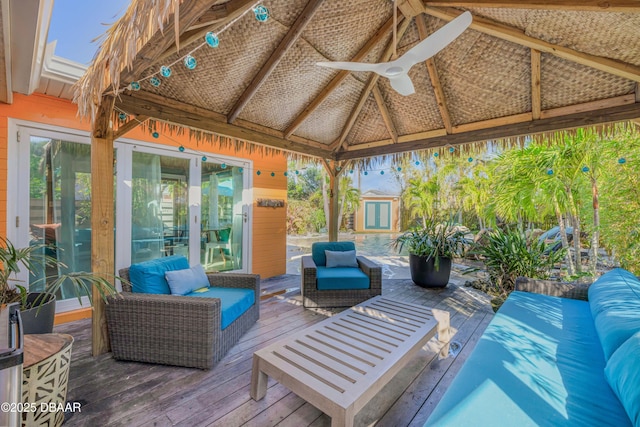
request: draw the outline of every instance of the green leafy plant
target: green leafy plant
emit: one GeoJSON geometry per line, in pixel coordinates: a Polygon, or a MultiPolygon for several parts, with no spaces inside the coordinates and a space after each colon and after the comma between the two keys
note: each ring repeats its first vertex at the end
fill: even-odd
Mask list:
{"type": "Polygon", "coordinates": [[[438,271],[441,258],[452,258],[462,255],[466,247],[470,244],[470,240],[466,238],[466,231],[456,227],[452,221],[448,221],[444,223],[439,223],[432,219],[424,221],[424,225],[405,232],[396,238],[391,243],[392,247],[400,253],[405,246],[409,253],[417,256],[434,259],[434,266],[438,271]]]}
{"type": "Polygon", "coordinates": [[[560,263],[565,256],[565,248],[555,251],[549,251],[548,246],[542,241],[535,239],[528,241],[524,233],[517,231],[503,231],[498,229],[488,235],[483,244],[477,246],[473,249],[482,259],[488,272],[494,296],[505,298],[510,292],[514,290],[515,280],[518,276],[541,279],[548,279],[554,266],[560,263]]]}
{"type": "Polygon", "coordinates": [[[102,299],[106,301],[107,295],[117,294],[116,288],[104,277],[85,272],[74,272],[56,276],[39,278],[33,285],[44,281],[45,287],[42,298],[37,298],[27,307],[27,299],[28,292],[25,286],[19,284],[15,276],[22,268],[34,275],[43,265],[54,266],[65,266],[53,257],[41,254],[48,245],[40,244],[31,245],[25,248],[17,248],[7,239],[0,237],[0,262],[1,266],[0,275],[0,305],[16,302],[21,302],[21,310],[36,307],[47,301],[44,294],[56,294],[63,284],[70,282],[79,302],[84,295],[88,296],[90,304],[93,304],[92,293],[92,287],[98,289],[102,299]]]}

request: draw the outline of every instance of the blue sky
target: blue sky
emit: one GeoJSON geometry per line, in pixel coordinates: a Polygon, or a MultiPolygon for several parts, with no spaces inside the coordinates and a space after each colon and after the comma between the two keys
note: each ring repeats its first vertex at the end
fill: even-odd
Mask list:
{"type": "Polygon", "coordinates": [[[102,35],[124,12],[130,0],[55,0],[48,37],[48,41],[58,40],[55,53],[58,56],[88,65],[99,46],[99,41],[91,42],[102,35]]]}

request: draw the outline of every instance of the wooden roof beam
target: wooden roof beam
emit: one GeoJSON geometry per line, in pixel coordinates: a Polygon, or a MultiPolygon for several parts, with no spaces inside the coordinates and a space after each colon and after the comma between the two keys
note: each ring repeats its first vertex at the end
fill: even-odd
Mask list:
{"type": "MultiPolygon", "coordinates": [[[[470,28],[476,31],[533,49],[543,52],[552,54],[561,58],[635,81],[640,82],[640,67],[630,64],[581,52],[528,36],[521,30],[517,28],[497,23],[485,18],[474,16],[470,28]]],[[[453,20],[463,12],[459,10],[446,8],[440,9],[425,6],[425,13],[447,21],[453,20]]]]}
{"type": "Polygon", "coordinates": [[[287,33],[266,62],[254,77],[249,85],[238,99],[228,115],[228,122],[233,123],[244,108],[251,99],[277,66],[286,53],[291,48],[301,35],[315,13],[322,4],[324,0],[309,0],[309,1],[287,33]]]}
{"type": "Polygon", "coordinates": [[[345,151],[336,154],[336,160],[343,160],[384,155],[403,152],[476,142],[529,135],[608,123],[629,120],[640,117],[640,103],[633,103],[596,110],[576,113],[557,117],[543,118],[536,120],[510,124],[437,137],[423,139],[400,144],[384,145],[361,150],[345,151]]]}
{"type": "MultiPolygon", "coordinates": [[[[144,71],[154,64],[158,59],[172,44],[175,46],[175,39],[173,35],[175,32],[175,23],[173,15],[164,27],[162,31],[157,31],[155,35],[143,46],[137,54],[132,66],[126,68],[121,72],[120,81],[125,85],[138,79],[144,71]]],[[[181,36],[216,0],[186,0],[180,4],[178,28],[181,36]]]]}
{"type": "Polygon", "coordinates": [[[373,86],[372,91],[379,110],[381,114],[386,127],[392,139],[393,143],[398,143],[398,133],[390,113],[385,103],[381,92],[377,84],[373,86]]]}
{"type": "Polygon", "coordinates": [[[319,143],[311,144],[292,141],[270,134],[228,123],[223,115],[198,107],[187,104],[147,92],[139,91],[131,95],[121,94],[116,101],[118,108],[130,114],[138,114],[188,127],[222,135],[283,150],[324,158],[333,158],[331,152],[319,143]]]}
{"type": "MultiPolygon", "coordinates": [[[[445,128],[448,133],[452,133],[452,121],[442,86],[440,82],[435,62],[433,58],[429,58],[425,62],[426,67],[429,75],[434,92],[439,111],[445,128]]],[[[421,15],[415,18],[420,39],[423,40],[428,37],[426,24],[425,22],[424,15],[421,15]]]]}
{"type": "Polygon", "coordinates": [[[638,12],[640,8],[637,0],[542,0],[529,1],[519,0],[504,1],[506,0],[488,0],[470,1],[446,0],[430,1],[424,1],[425,7],[441,7],[474,8],[537,9],[554,10],[596,11],[619,12],[638,12]]]}
{"type": "Polygon", "coordinates": [[[541,55],[540,51],[531,48],[531,94],[532,116],[534,120],[540,119],[541,115],[541,55]]]}
{"type": "Polygon", "coordinates": [[[130,119],[130,120],[123,124],[118,127],[117,131],[114,131],[113,138],[115,140],[121,137],[130,131],[134,129],[144,122],[149,119],[149,116],[136,115],[130,119]]]}
{"type": "MultiPolygon", "coordinates": [[[[285,137],[289,138],[308,117],[319,107],[340,84],[346,79],[351,71],[341,70],[335,76],[323,90],[319,94],[293,121],[284,132],[285,137]]],[[[349,61],[354,62],[358,62],[364,59],[377,45],[383,39],[388,36],[393,26],[393,17],[391,17],[362,47],[349,61]]],[[[399,23],[405,19],[401,16],[398,19],[399,23]]]]}
{"type": "MultiPolygon", "coordinates": [[[[340,137],[329,147],[334,151],[339,151],[346,143],[346,139],[374,87],[375,87],[381,75],[374,73],[372,73],[363,91],[362,92],[358,102],[354,107],[342,131],[340,137]]],[[[378,61],[379,62],[385,62],[389,60],[393,54],[395,49],[394,50],[393,38],[388,44],[378,61]]],[[[408,28],[411,22],[411,19],[404,19],[398,26],[397,39],[400,40],[408,28]]]]}
{"type": "MultiPolygon", "coordinates": [[[[256,0],[231,0],[221,5],[215,5],[211,6],[196,19],[180,37],[180,46],[185,47],[204,36],[209,31],[216,31],[211,27],[215,25],[220,28],[239,17],[255,4],[256,0]]],[[[164,60],[178,51],[174,42],[153,62],[157,63],[164,60]]],[[[182,15],[182,8],[179,13],[182,15]]]]}

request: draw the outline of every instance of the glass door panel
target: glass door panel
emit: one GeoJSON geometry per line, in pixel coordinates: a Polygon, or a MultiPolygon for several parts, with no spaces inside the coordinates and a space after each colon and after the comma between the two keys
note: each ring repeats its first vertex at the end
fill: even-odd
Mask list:
{"type": "MultiPolygon", "coordinates": [[[[31,135],[30,139],[29,218],[29,245],[46,244],[40,254],[46,255],[57,261],[54,266],[45,264],[44,259],[40,261],[41,267],[39,272],[29,277],[30,291],[42,291],[45,286],[45,276],[49,281],[61,274],[91,270],[91,145],[31,135]]],[[[76,297],[76,293],[68,283],[63,285],[57,295],[59,301],[76,297]]]]}
{"type": "Polygon", "coordinates": [[[201,263],[207,270],[226,271],[243,269],[243,260],[242,247],[244,222],[243,207],[243,176],[242,167],[203,161],[201,171],[201,263]]]}
{"type": "Polygon", "coordinates": [[[189,221],[188,188],[190,163],[188,159],[135,151],[132,154],[132,214],[131,237],[131,264],[143,261],[176,254],[183,255],[188,258],[189,236],[189,221]]]}

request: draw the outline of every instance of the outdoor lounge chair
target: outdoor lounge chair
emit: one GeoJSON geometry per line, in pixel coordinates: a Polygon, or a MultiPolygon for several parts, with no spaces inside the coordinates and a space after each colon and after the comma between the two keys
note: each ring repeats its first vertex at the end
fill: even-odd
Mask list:
{"type": "MultiPolygon", "coordinates": [[[[121,294],[109,297],[106,312],[108,330],[114,359],[173,365],[206,369],[212,368],[259,318],[259,303],[260,279],[258,275],[248,274],[206,274],[210,287],[191,292],[188,296],[169,294],[157,294],[133,292],[130,282],[130,268],[119,270],[120,277],[126,280],[121,294]],[[243,289],[251,290],[253,295],[238,291],[243,289]]],[[[161,262],[175,258],[180,258],[189,264],[184,257],[171,256],[155,260],[161,262]]]]}
{"type": "Polygon", "coordinates": [[[353,242],[317,242],[312,244],[312,256],[302,256],[301,287],[304,307],[349,307],[381,294],[381,286],[382,278],[381,267],[364,257],[355,255],[355,246],[353,242]]]}

